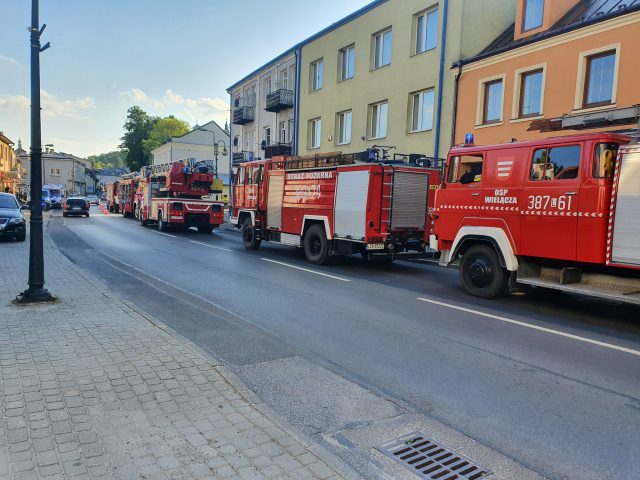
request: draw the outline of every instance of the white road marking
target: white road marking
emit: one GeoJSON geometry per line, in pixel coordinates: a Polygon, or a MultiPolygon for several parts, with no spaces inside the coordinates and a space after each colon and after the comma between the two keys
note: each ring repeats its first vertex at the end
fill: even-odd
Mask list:
{"type": "Polygon", "coordinates": [[[312,270],[293,265],[286,263],[273,260],[265,258],[261,258],[261,260],[294,269],[326,277],[345,282],[350,282],[351,280],[344,278],[312,270]]]}
{"type": "Polygon", "coordinates": [[[192,243],[203,246],[228,252],[233,252],[233,250],[221,247],[216,246],[201,242],[190,240],[188,241],[191,243],[192,243]]]}
{"type": "Polygon", "coordinates": [[[173,238],[177,238],[177,236],[168,234],[154,230],[149,230],[152,232],[156,234],[158,234],[173,238]]]}
{"type": "Polygon", "coordinates": [[[547,333],[602,347],[638,356],[640,356],[640,351],[635,350],[616,345],[595,340],[539,326],[487,313],[458,306],[424,298],[418,296],[418,300],[424,302],[481,316],[520,326],[547,333]]]}

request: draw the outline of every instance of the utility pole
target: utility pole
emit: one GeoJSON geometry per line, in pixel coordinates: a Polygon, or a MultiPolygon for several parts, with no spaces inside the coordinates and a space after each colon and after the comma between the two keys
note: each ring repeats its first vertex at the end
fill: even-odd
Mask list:
{"type": "Polygon", "coordinates": [[[39,303],[55,301],[54,297],[44,287],[43,223],[42,210],[42,160],[41,127],[40,78],[40,53],[50,47],[49,43],[41,47],[40,38],[47,25],[39,26],[39,0],[32,0],[32,20],[30,29],[31,67],[31,145],[30,149],[31,175],[30,181],[31,197],[29,269],[28,289],[21,293],[15,300],[19,303],[39,303]]]}

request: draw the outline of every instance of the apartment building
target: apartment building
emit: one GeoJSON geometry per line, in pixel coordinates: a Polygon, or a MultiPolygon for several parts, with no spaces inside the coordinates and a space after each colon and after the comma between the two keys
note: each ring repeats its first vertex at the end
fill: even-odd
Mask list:
{"type": "Polygon", "coordinates": [[[513,21],[516,11],[515,0],[461,0],[457,1],[411,0],[387,0],[374,2],[301,43],[301,63],[298,142],[300,154],[331,151],[350,153],[365,152],[375,146],[396,147],[390,153],[411,154],[439,158],[444,156],[451,143],[455,78],[450,71],[450,65],[457,60],[477,54],[513,21]]]}
{"type": "Polygon", "coordinates": [[[640,126],[640,90],[637,86],[640,75],[640,63],[637,59],[637,47],[640,40],[640,0],[613,1],[597,0],[517,0],[517,10],[511,25],[478,55],[462,60],[451,70],[459,77],[458,102],[455,123],[455,143],[462,143],[467,132],[474,133],[476,143],[484,144],[549,137],[579,132],[618,131],[627,132],[640,126]]]}
{"type": "Polygon", "coordinates": [[[226,89],[231,99],[231,126],[230,130],[232,163],[236,164],[255,159],[269,158],[274,155],[292,154],[294,150],[294,109],[297,83],[296,68],[298,47],[293,47],[226,89]]]}
{"type": "MultiPolygon", "coordinates": [[[[46,147],[42,155],[42,175],[43,185],[50,184],[62,184],[64,187],[64,196],[77,195],[85,195],[95,193],[95,185],[96,181],[92,169],[92,163],[88,160],[63,152],[55,152],[53,148],[46,147]]],[[[29,154],[25,151],[20,157],[20,162],[24,166],[27,179],[30,180],[31,163],[29,154]]]]}
{"type": "Polygon", "coordinates": [[[11,193],[17,193],[20,179],[20,171],[18,165],[18,159],[13,148],[14,142],[4,135],[4,133],[0,130],[0,192],[4,192],[7,188],[11,193]]]}

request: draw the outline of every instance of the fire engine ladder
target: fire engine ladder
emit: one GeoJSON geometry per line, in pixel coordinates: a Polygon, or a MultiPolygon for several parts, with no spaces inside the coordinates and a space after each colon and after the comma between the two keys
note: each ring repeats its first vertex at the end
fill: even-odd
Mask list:
{"type": "Polygon", "coordinates": [[[351,165],[356,163],[356,156],[353,154],[343,154],[340,152],[333,152],[329,153],[286,158],[285,160],[277,160],[273,162],[274,169],[283,170],[293,170],[319,168],[331,167],[335,167],[343,165],[351,165]]]}
{"type": "Polygon", "coordinates": [[[381,192],[381,205],[385,205],[385,198],[388,203],[388,207],[383,207],[381,210],[381,214],[380,225],[387,225],[387,232],[391,232],[392,206],[393,202],[392,199],[394,187],[395,175],[394,177],[395,170],[390,168],[388,172],[383,169],[382,185],[381,192]]]}

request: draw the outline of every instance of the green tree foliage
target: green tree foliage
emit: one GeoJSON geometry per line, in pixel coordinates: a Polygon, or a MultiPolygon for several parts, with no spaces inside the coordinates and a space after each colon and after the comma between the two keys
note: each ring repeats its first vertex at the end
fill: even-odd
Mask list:
{"type": "Polygon", "coordinates": [[[121,151],[114,151],[102,154],[90,156],[87,159],[91,161],[94,169],[117,168],[121,168],[125,166],[126,156],[126,152],[119,150],[121,151]]]}
{"type": "Polygon", "coordinates": [[[156,118],[148,136],[143,142],[143,149],[146,156],[150,158],[151,152],[173,137],[182,136],[190,131],[190,127],[188,123],[173,116],[169,116],[164,118],[156,118]]]}
{"type": "Polygon", "coordinates": [[[143,166],[150,164],[150,158],[144,149],[143,142],[148,138],[154,123],[154,119],[138,106],[131,106],[127,112],[127,119],[123,127],[125,133],[121,139],[122,143],[119,147],[126,152],[125,162],[132,172],[138,170],[143,166]]]}

